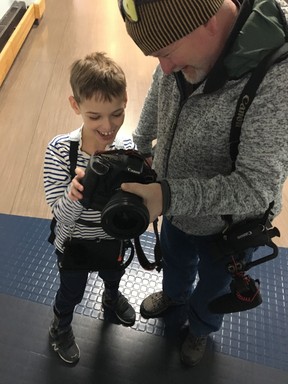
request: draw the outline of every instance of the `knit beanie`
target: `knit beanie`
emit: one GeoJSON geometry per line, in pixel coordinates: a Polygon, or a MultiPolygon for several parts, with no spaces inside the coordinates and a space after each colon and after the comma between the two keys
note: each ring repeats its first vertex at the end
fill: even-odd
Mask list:
{"type": "Polygon", "coordinates": [[[217,13],[224,0],[118,0],[120,10],[126,25],[127,32],[146,56],[161,49],[189,34],[197,28],[207,22],[211,17],[217,13]]]}

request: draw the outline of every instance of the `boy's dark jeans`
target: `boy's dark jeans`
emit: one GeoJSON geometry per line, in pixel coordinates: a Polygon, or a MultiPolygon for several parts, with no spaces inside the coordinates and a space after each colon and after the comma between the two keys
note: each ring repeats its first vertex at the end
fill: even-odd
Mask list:
{"type": "MultiPolygon", "coordinates": [[[[72,323],[74,309],[76,305],[80,303],[84,294],[87,282],[89,272],[85,271],[77,271],[63,270],[59,267],[60,282],[60,286],[57,292],[54,305],[54,312],[59,321],[58,327],[61,329],[68,327],[72,323]]],[[[104,280],[105,289],[109,290],[111,297],[117,297],[120,281],[125,272],[124,270],[102,270],[97,274],[104,280]]],[[[61,259],[61,253],[56,251],[58,258],[58,266],[61,259]]]]}

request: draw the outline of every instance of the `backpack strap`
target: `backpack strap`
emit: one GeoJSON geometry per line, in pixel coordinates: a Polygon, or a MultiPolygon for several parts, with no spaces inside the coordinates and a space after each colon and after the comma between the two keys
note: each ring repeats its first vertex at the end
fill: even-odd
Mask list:
{"type": "MultiPolygon", "coordinates": [[[[69,156],[70,164],[69,170],[71,178],[71,180],[76,176],[75,171],[77,164],[78,153],[79,141],[74,141],[70,140],[69,156]]],[[[50,223],[50,234],[48,238],[48,242],[53,245],[55,240],[55,229],[57,222],[55,218],[56,217],[53,217],[50,223]]]]}
{"type": "Polygon", "coordinates": [[[50,232],[49,236],[47,240],[49,243],[53,245],[55,240],[56,235],[55,234],[55,229],[57,221],[56,220],[54,216],[51,220],[50,225],[50,232]]]}
{"type": "Polygon", "coordinates": [[[76,174],[75,171],[77,164],[78,153],[79,141],[74,141],[70,140],[70,147],[69,154],[70,166],[69,170],[70,170],[71,179],[73,179],[74,178],[76,174]]]}

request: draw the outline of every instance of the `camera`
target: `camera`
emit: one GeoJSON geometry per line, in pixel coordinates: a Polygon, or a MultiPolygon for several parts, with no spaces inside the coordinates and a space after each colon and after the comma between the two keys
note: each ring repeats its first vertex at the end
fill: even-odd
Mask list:
{"type": "Polygon", "coordinates": [[[123,182],[135,182],[145,184],[156,182],[156,173],[139,153],[138,151],[132,150],[119,149],[97,153],[91,156],[82,182],[84,187],[83,198],[80,202],[86,208],[101,211],[101,225],[107,234],[115,238],[124,240],[137,237],[145,231],[149,224],[149,213],[141,198],[137,195],[122,191],[120,187],[123,182]]]}

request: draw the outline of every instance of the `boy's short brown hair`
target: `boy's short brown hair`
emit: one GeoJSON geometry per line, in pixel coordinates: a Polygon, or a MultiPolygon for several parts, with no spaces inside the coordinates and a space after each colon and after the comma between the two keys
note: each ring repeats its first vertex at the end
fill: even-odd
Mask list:
{"type": "Polygon", "coordinates": [[[96,97],[102,100],[111,102],[114,97],[124,96],[126,93],[126,77],[121,67],[104,53],[102,52],[96,52],[89,54],[83,59],[76,60],[71,66],[70,81],[74,97],[77,103],[81,103],[85,99],[91,99],[92,97],[96,97]]]}

